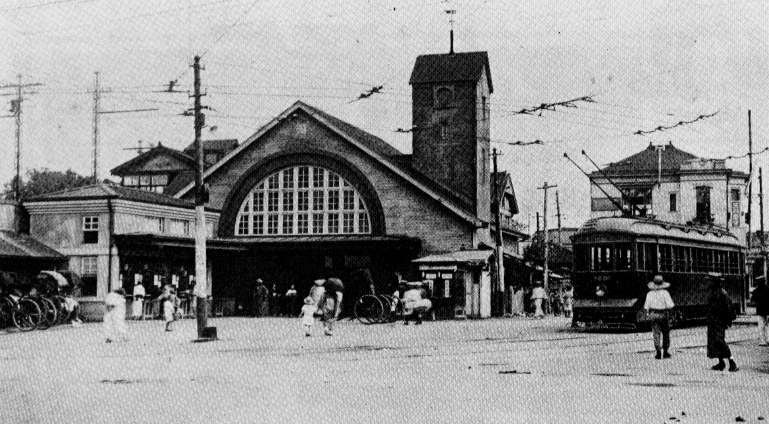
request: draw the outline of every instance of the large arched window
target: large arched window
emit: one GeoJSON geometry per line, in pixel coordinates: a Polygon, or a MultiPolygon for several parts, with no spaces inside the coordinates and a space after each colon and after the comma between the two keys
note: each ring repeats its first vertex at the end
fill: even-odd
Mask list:
{"type": "Polygon", "coordinates": [[[369,215],[363,198],[353,186],[337,174],[324,168],[304,165],[285,168],[270,175],[258,183],[246,196],[240,207],[235,224],[235,234],[239,236],[310,235],[315,234],[371,234],[371,228],[369,215]]]}

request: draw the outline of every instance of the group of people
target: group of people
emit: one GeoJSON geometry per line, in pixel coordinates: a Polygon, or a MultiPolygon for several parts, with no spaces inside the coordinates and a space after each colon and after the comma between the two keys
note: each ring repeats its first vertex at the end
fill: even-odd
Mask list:
{"type": "MultiPolygon", "coordinates": [[[[107,343],[111,343],[114,341],[124,341],[128,339],[126,320],[127,311],[126,308],[126,292],[122,287],[108,293],[104,300],[105,308],[103,320],[104,331],[107,343]]],[[[173,323],[182,317],[179,309],[180,303],[175,287],[169,285],[165,285],[158,299],[161,305],[166,332],[173,331],[173,323]]],[[[132,310],[132,316],[142,316],[143,300],[143,294],[137,295],[137,290],[135,289],[131,297],[133,297],[132,310]]]]}
{"type": "MultiPolygon", "coordinates": [[[[726,291],[723,287],[723,278],[718,275],[708,275],[706,278],[708,282],[707,313],[706,319],[707,327],[707,357],[719,361],[710,368],[717,371],[726,370],[728,360],[728,371],[735,372],[739,370],[726,339],[726,331],[736,318],[736,312],[726,291]]],[[[648,290],[643,308],[646,321],[651,322],[656,359],[664,359],[671,358],[670,347],[670,324],[671,314],[675,305],[668,291],[670,284],[664,280],[662,275],[655,275],[652,281],[648,283],[648,290]]],[[[752,294],[759,320],[760,335],[763,346],[769,346],[767,330],[767,320],[769,313],[769,289],[762,281],[752,294]]]]}
{"type": "MultiPolygon", "coordinates": [[[[542,281],[536,281],[528,297],[532,304],[533,316],[536,318],[544,318],[546,309],[548,309],[554,314],[558,315],[562,314],[569,319],[572,316],[574,291],[570,283],[565,284],[548,293],[545,289],[542,281]]],[[[523,287],[516,285],[513,289],[511,299],[511,315],[516,316],[526,316],[526,304],[525,306],[526,293],[523,287]]]]}
{"type": "Polygon", "coordinates": [[[277,284],[272,284],[270,289],[261,278],[258,278],[251,294],[252,299],[251,310],[251,315],[260,317],[269,316],[295,316],[298,311],[298,294],[295,285],[291,284],[289,288],[285,293],[281,293],[277,284]]]}
{"type": "Polygon", "coordinates": [[[333,336],[334,324],[338,318],[341,311],[341,305],[343,300],[344,286],[341,280],[337,278],[332,277],[330,278],[314,280],[313,285],[308,296],[304,298],[304,304],[301,310],[301,323],[307,337],[311,336],[316,317],[319,317],[323,324],[325,336],[333,336]]]}

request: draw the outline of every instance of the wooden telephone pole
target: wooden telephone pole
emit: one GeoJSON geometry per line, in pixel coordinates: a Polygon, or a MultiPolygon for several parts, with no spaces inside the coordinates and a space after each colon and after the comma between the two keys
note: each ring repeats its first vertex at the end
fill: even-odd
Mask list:
{"type": "Polygon", "coordinates": [[[0,89],[5,88],[12,88],[16,89],[16,99],[11,101],[11,117],[15,117],[15,123],[16,127],[15,132],[15,177],[13,185],[14,200],[19,201],[21,197],[21,173],[20,169],[21,135],[22,117],[23,89],[28,87],[41,86],[44,84],[38,83],[22,83],[22,75],[18,74],[18,84],[9,84],[0,86],[0,89]]]}
{"type": "Polygon", "coordinates": [[[549,279],[548,275],[549,271],[549,242],[547,222],[547,213],[548,189],[557,187],[557,185],[550,185],[545,181],[542,187],[538,187],[536,188],[544,191],[543,220],[544,262],[543,283],[546,293],[549,293],[549,279]]]}
{"type": "Polygon", "coordinates": [[[496,260],[497,264],[496,269],[496,273],[497,291],[504,292],[504,274],[503,251],[503,239],[501,225],[501,210],[502,194],[498,189],[498,185],[500,184],[498,172],[498,163],[497,159],[499,154],[496,148],[492,152],[493,158],[493,170],[494,174],[492,189],[494,192],[494,202],[492,206],[495,216],[496,231],[495,235],[496,253],[496,260]]]}
{"type": "Polygon", "coordinates": [[[556,217],[557,217],[558,241],[558,245],[561,246],[562,244],[562,236],[561,217],[560,204],[559,197],[559,193],[557,190],[555,194],[556,196],[556,208],[557,212],[556,217]]]}
{"type": "Polygon", "coordinates": [[[199,56],[195,56],[193,65],[194,77],[194,93],[190,96],[194,98],[194,109],[193,107],[196,160],[195,187],[195,280],[194,293],[197,299],[196,313],[198,341],[210,340],[216,337],[207,330],[208,307],[208,295],[206,241],[207,233],[205,214],[205,205],[208,200],[208,193],[203,183],[204,161],[204,153],[201,138],[201,131],[205,124],[205,117],[203,113],[200,98],[205,95],[200,92],[200,73],[201,69],[199,56]]]}

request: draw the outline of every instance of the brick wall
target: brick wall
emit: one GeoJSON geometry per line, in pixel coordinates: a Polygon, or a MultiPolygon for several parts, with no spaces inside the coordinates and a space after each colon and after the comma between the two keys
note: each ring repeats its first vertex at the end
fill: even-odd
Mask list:
{"type": "MultiPolygon", "coordinates": [[[[218,170],[206,180],[210,189],[210,207],[223,209],[222,220],[241,204],[239,199],[229,199],[230,193],[246,180],[249,174],[257,172],[261,166],[267,166],[265,159],[282,155],[303,155],[311,154],[323,158],[325,153],[331,157],[340,158],[350,167],[366,177],[381,205],[386,235],[403,235],[420,238],[422,242],[423,253],[445,252],[472,246],[473,228],[451,212],[348,142],[302,112],[298,112],[270,131],[218,170]]],[[[191,192],[184,197],[192,198],[191,192]]],[[[220,236],[234,236],[220,233],[220,236]]],[[[222,221],[223,228],[228,226],[222,221]]]]}

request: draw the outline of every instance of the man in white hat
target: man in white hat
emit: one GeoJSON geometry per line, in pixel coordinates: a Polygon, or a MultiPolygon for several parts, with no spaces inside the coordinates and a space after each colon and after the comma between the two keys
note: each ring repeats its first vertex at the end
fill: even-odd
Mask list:
{"type": "Polygon", "coordinates": [[[670,358],[669,348],[670,344],[670,318],[669,314],[675,305],[667,289],[671,285],[663,280],[662,275],[657,274],[647,286],[649,290],[645,299],[644,308],[646,314],[652,317],[651,322],[652,327],[654,344],[656,352],[655,359],[670,358]]]}

